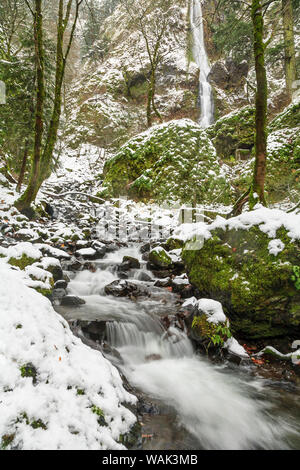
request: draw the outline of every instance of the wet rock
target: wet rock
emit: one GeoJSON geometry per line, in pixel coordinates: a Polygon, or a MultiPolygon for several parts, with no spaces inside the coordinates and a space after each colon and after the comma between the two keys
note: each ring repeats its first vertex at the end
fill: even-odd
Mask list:
{"type": "Polygon", "coordinates": [[[187,278],[177,277],[175,277],[172,281],[171,285],[173,289],[173,292],[178,293],[183,298],[190,298],[193,294],[193,288],[187,278]]]}
{"type": "Polygon", "coordinates": [[[63,276],[63,272],[61,266],[57,265],[52,265],[48,267],[47,270],[52,274],[54,282],[60,281],[63,280],[64,274],[63,276]]]}
{"type": "Polygon", "coordinates": [[[145,414],[154,415],[158,415],[160,414],[160,410],[159,409],[156,405],[152,403],[148,403],[143,401],[141,401],[138,403],[137,412],[141,415],[145,414]]]}
{"type": "Polygon", "coordinates": [[[65,289],[63,288],[55,288],[52,292],[51,297],[51,301],[54,303],[60,303],[61,301],[66,295],[67,294],[65,289]]]}
{"type": "Polygon", "coordinates": [[[86,303],[85,300],[82,299],[76,296],[68,295],[64,297],[63,296],[61,303],[62,306],[77,307],[78,307],[85,304],[86,303]]]}
{"type": "Polygon", "coordinates": [[[89,337],[91,339],[95,341],[97,340],[102,341],[106,339],[106,322],[104,321],[84,321],[78,320],[78,324],[81,328],[83,333],[89,337]]]}
{"type": "Polygon", "coordinates": [[[108,295],[112,295],[116,297],[125,297],[127,296],[135,298],[136,297],[145,295],[149,295],[149,292],[142,286],[136,284],[130,281],[124,280],[117,280],[113,282],[105,287],[105,293],[108,295]]]}
{"type": "Polygon", "coordinates": [[[151,247],[150,244],[151,243],[147,243],[143,245],[140,248],[140,252],[144,254],[145,253],[149,252],[151,247]]]}
{"type": "Polygon", "coordinates": [[[162,357],[158,354],[152,354],[147,356],[146,355],[145,360],[150,362],[151,361],[157,361],[162,359],[162,357]]]}
{"type": "Polygon", "coordinates": [[[160,279],[156,281],[155,280],[154,286],[157,287],[164,288],[173,286],[172,285],[172,281],[170,277],[168,277],[164,279],[160,279]]]}
{"type": "Polygon", "coordinates": [[[96,252],[96,259],[103,258],[106,253],[107,250],[108,252],[108,246],[103,243],[99,241],[95,241],[92,243],[92,247],[96,252]]]}
{"type": "Polygon", "coordinates": [[[78,260],[74,258],[70,259],[72,260],[62,262],[62,268],[66,271],[77,271],[81,270],[82,266],[82,263],[78,260]]]}
{"type": "Polygon", "coordinates": [[[165,249],[160,246],[156,248],[155,248],[150,251],[149,257],[149,261],[154,268],[157,269],[171,268],[173,267],[173,263],[172,259],[166,251],[165,249]]]}
{"type": "Polygon", "coordinates": [[[140,262],[135,258],[128,256],[124,256],[122,263],[118,266],[118,271],[123,272],[124,272],[128,271],[132,269],[139,269],[140,267],[140,262]]]}
{"type": "Polygon", "coordinates": [[[68,283],[65,279],[61,279],[61,280],[56,281],[54,285],[54,289],[66,289],[68,285],[68,283]]]}
{"type": "Polygon", "coordinates": [[[139,263],[138,259],[128,256],[124,256],[122,262],[124,263],[128,263],[131,267],[131,269],[140,269],[140,261],[139,263]]]}
{"type": "Polygon", "coordinates": [[[137,280],[139,280],[145,282],[152,282],[153,280],[153,278],[145,271],[140,271],[137,276],[137,280]]]}
{"type": "MultiPolygon", "coordinates": [[[[261,230],[258,223],[250,227],[240,228],[216,229],[211,232],[211,238],[205,242],[201,250],[189,251],[184,251],[184,257],[191,282],[198,288],[201,293],[222,303],[236,333],[247,340],[259,340],[265,338],[275,338],[288,336],[297,339],[299,334],[300,310],[300,292],[297,286],[297,268],[296,264],[299,260],[300,241],[289,238],[287,229],[283,226],[277,228],[275,241],[281,250],[276,255],[269,250],[271,242],[269,235],[261,230]]],[[[270,211],[270,224],[274,214],[270,211]]]]}

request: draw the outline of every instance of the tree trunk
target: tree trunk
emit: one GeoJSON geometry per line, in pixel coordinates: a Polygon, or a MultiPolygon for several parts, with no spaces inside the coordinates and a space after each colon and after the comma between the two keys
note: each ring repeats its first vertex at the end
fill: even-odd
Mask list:
{"type": "Polygon", "coordinates": [[[26,139],[25,143],[23,159],[21,168],[17,185],[16,187],[16,191],[19,192],[21,191],[21,187],[23,183],[24,179],[27,161],[28,157],[28,153],[29,143],[28,139],[26,139]]]}
{"type": "Polygon", "coordinates": [[[152,84],[152,80],[151,78],[148,85],[147,100],[147,125],[149,129],[152,125],[152,99],[153,95],[152,84]]]}
{"type": "Polygon", "coordinates": [[[252,18],[254,30],[254,50],[256,77],[257,84],[256,97],[256,107],[255,122],[256,126],[255,145],[255,166],[252,186],[250,196],[250,210],[258,202],[266,204],[264,192],[266,170],[267,148],[267,133],[266,129],[267,123],[267,79],[265,65],[265,48],[263,40],[264,27],[261,0],[252,0],[252,18]]]}
{"type": "Polygon", "coordinates": [[[294,30],[294,24],[293,9],[292,0],[282,0],[282,9],[283,25],[284,35],[285,57],[285,67],[286,87],[290,103],[292,100],[293,88],[293,84],[296,80],[296,64],[295,53],[294,30]]]}
{"type": "Polygon", "coordinates": [[[44,125],[43,117],[45,93],[44,82],[44,60],[43,37],[43,25],[42,4],[42,0],[35,0],[34,28],[35,53],[37,82],[36,101],[35,134],[34,149],[31,172],[27,189],[21,197],[15,203],[16,207],[21,211],[30,207],[31,203],[35,198],[39,188],[38,185],[40,172],[41,150],[44,125]]]}

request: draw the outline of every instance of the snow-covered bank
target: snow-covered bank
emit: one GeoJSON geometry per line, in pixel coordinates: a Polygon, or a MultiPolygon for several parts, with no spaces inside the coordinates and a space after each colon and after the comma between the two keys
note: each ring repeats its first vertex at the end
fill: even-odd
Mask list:
{"type": "Polygon", "coordinates": [[[0,435],[2,448],[33,449],[121,449],[125,447],[120,442],[120,436],[127,433],[137,419],[122,403],[135,403],[136,398],[125,391],[119,373],[100,353],[89,348],[72,334],[67,323],[53,309],[49,301],[40,294],[24,285],[21,273],[14,270],[0,259],[0,338],[0,435]]]}

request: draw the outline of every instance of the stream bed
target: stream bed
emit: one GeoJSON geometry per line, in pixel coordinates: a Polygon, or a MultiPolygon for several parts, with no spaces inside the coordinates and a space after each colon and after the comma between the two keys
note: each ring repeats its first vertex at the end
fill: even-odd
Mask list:
{"type": "MultiPolygon", "coordinates": [[[[147,269],[137,245],[108,254],[101,260],[96,261],[97,270],[93,272],[87,270],[74,274],[68,286],[68,294],[75,295],[85,300],[86,304],[76,308],[56,307],[57,311],[69,322],[97,322],[109,347],[106,356],[121,372],[136,395],[144,397],[143,405],[139,410],[143,439],[139,448],[161,450],[242,449],[300,449],[300,417],[299,386],[285,381],[267,380],[254,372],[255,367],[247,363],[238,366],[229,362],[214,364],[204,356],[196,354],[192,344],[185,333],[172,327],[166,331],[160,318],[178,311],[178,297],[168,290],[153,286],[154,276],[147,269]],[[118,298],[105,294],[104,287],[119,278],[117,268],[125,255],[140,259],[141,268],[129,271],[130,278],[151,292],[148,296],[134,299],[118,298]],[[148,281],[140,281],[146,276],[148,281]]],[[[100,348],[102,335],[96,336],[91,339],[100,348]]]]}

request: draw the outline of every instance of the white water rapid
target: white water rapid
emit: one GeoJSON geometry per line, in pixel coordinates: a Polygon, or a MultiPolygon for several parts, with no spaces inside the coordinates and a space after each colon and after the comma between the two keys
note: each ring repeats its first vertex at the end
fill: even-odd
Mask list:
{"type": "Polygon", "coordinates": [[[161,445],[160,449],[168,448],[197,449],[279,449],[294,448],[299,445],[299,434],[296,429],[298,425],[290,417],[300,412],[294,392],[289,395],[290,404],[281,405],[287,400],[286,395],[274,401],[274,390],[265,386],[265,381],[251,376],[250,372],[232,365],[214,365],[204,357],[195,354],[191,343],[186,334],[173,327],[166,331],[159,320],[162,316],[176,313],[177,296],[165,289],[154,288],[153,283],[139,281],[140,274],[146,271],[138,247],[132,247],[107,254],[103,260],[97,261],[98,270],[94,272],[85,271],[78,273],[70,283],[68,289],[69,294],[78,295],[86,301],[86,305],[72,310],[60,311],[67,320],[106,321],[107,342],[119,353],[119,358],[110,358],[127,378],[131,385],[170,411],[165,418],[161,415],[150,419],[150,432],[159,433],[159,439],[147,445],[161,445]],[[142,269],[130,271],[130,280],[149,288],[149,296],[132,300],[105,295],[104,287],[118,277],[116,266],[121,263],[124,255],[134,256],[143,263],[142,269]],[[153,419],[159,420],[155,431],[153,431],[153,419]],[[286,416],[286,409],[296,410],[286,416]],[[182,432],[191,437],[182,438],[182,432]]]}
{"type": "Polygon", "coordinates": [[[212,124],[214,120],[214,106],[212,88],[208,81],[208,77],[210,70],[210,66],[208,57],[206,51],[204,37],[204,30],[202,8],[201,0],[191,0],[190,11],[190,22],[193,38],[193,57],[200,70],[199,81],[199,97],[201,113],[199,123],[204,128],[205,128],[212,124]]]}

